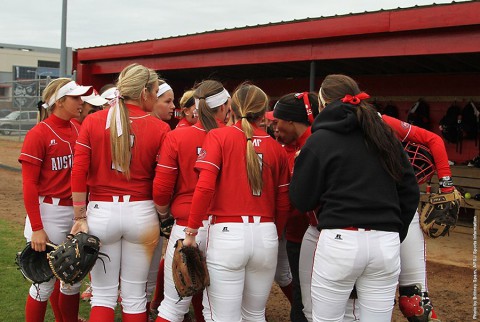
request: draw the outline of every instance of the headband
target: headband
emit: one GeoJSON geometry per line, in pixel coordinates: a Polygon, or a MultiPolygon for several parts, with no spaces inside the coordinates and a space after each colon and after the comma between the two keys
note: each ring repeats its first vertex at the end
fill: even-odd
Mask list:
{"type": "Polygon", "coordinates": [[[353,95],[345,95],[345,97],[341,99],[342,102],[351,104],[356,105],[360,104],[361,100],[364,100],[370,98],[370,97],[367,93],[363,92],[360,93],[352,96],[353,95]]]}
{"type": "Polygon", "coordinates": [[[46,108],[53,106],[57,101],[65,96],[81,96],[92,92],[92,86],[82,86],[78,85],[75,81],[71,81],[60,88],[57,92],[56,96],[52,96],[48,101],[49,102],[42,105],[45,109],[46,108]]]}
{"type": "Polygon", "coordinates": [[[314,119],[313,116],[312,110],[310,104],[308,94],[310,93],[306,92],[302,92],[304,93],[297,93],[295,94],[295,98],[300,99],[304,98],[303,99],[308,120],[310,124],[313,124],[314,119]]]}
{"type": "Polygon", "coordinates": [[[159,86],[159,89],[157,93],[157,97],[159,97],[165,93],[166,92],[170,90],[172,90],[172,88],[166,83],[164,83],[159,86]]]}
{"type": "MultiPolygon", "coordinates": [[[[224,89],[220,92],[216,94],[206,97],[205,100],[208,107],[213,109],[225,103],[230,97],[229,93],[223,88],[224,89]]],[[[198,108],[199,102],[200,99],[195,99],[195,103],[197,108],[198,108]]]]}

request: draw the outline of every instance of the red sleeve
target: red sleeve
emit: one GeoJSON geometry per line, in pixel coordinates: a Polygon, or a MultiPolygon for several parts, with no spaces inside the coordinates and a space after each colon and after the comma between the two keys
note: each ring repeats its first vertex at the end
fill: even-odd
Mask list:
{"type": "Polygon", "coordinates": [[[158,205],[165,205],[169,204],[173,193],[178,173],[178,166],[177,162],[178,158],[176,142],[171,134],[167,134],[160,150],[158,163],[156,169],[156,173],[153,185],[153,194],[154,202],[158,205]]]}
{"type": "Polygon", "coordinates": [[[23,195],[24,201],[24,205],[29,219],[31,224],[32,230],[35,231],[43,229],[43,225],[40,214],[38,189],[37,187],[41,169],[38,165],[28,162],[22,162],[23,195]]]}
{"type": "Polygon", "coordinates": [[[222,166],[222,143],[220,142],[220,138],[216,135],[215,130],[211,130],[213,131],[208,132],[205,138],[202,148],[195,164],[195,169],[201,170],[202,169],[206,169],[215,173],[219,172],[222,166]]]}
{"type": "Polygon", "coordinates": [[[438,178],[441,178],[447,176],[451,177],[451,170],[448,161],[448,157],[443,139],[438,135],[432,132],[385,115],[382,115],[382,119],[395,131],[402,142],[406,141],[424,145],[431,150],[433,156],[438,178]]]}
{"type": "Polygon", "coordinates": [[[188,227],[193,229],[197,229],[202,225],[202,221],[208,217],[209,206],[213,198],[215,191],[216,180],[217,176],[217,172],[213,172],[205,169],[200,171],[199,179],[196,186],[193,196],[189,219],[188,223],[188,227]]]}
{"type": "Polygon", "coordinates": [[[91,148],[88,129],[89,131],[90,118],[86,118],[82,127],[75,146],[74,159],[71,175],[71,188],[72,192],[87,192],[87,176],[90,165],[91,152],[91,148]]]}
{"type": "Polygon", "coordinates": [[[278,234],[279,238],[281,238],[285,229],[290,213],[289,187],[290,177],[290,173],[288,165],[288,160],[285,152],[283,151],[282,152],[286,157],[280,159],[283,161],[280,167],[280,172],[279,185],[277,189],[276,204],[276,216],[275,220],[278,234]]]}

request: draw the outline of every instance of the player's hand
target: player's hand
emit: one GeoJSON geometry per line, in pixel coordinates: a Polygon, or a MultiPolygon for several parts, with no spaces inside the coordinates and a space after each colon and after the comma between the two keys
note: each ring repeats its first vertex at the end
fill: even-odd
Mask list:
{"type": "Polygon", "coordinates": [[[197,245],[196,241],[195,236],[187,235],[187,233],[183,242],[183,245],[186,246],[192,246],[197,247],[197,245]]]}
{"type": "Polygon", "coordinates": [[[86,218],[85,219],[75,220],[75,221],[70,233],[74,235],[80,232],[88,233],[88,226],[86,218]]]}
{"type": "Polygon", "coordinates": [[[46,243],[49,242],[48,236],[47,236],[46,232],[42,229],[40,230],[34,231],[32,232],[31,243],[32,248],[36,251],[41,252],[46,250],[46,243]]]}

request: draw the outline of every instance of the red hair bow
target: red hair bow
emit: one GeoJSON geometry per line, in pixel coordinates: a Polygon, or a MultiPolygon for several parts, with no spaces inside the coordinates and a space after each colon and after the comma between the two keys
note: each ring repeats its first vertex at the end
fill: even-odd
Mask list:
{"type": "Polygon", "coordinates": [[[353,95],[347,95],[343,98],[340,100],[345,103],[349,103],[354,105],[358,105],[361,101],[362,100],[370,98],[370,97],[367,93],[363,92],[360,93],[352,96],[353,95]]]}

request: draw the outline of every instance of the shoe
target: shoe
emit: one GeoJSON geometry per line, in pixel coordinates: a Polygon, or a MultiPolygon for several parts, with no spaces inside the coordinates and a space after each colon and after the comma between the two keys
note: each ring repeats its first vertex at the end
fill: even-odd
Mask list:
{"type": "Polygon", "coordinates": [[[86,289],[81,295],[82,296],[80,296],[82,300],[86,301],[90,301],[90,300],[92,296],[92,287],[89,285],[86,289]]]}

